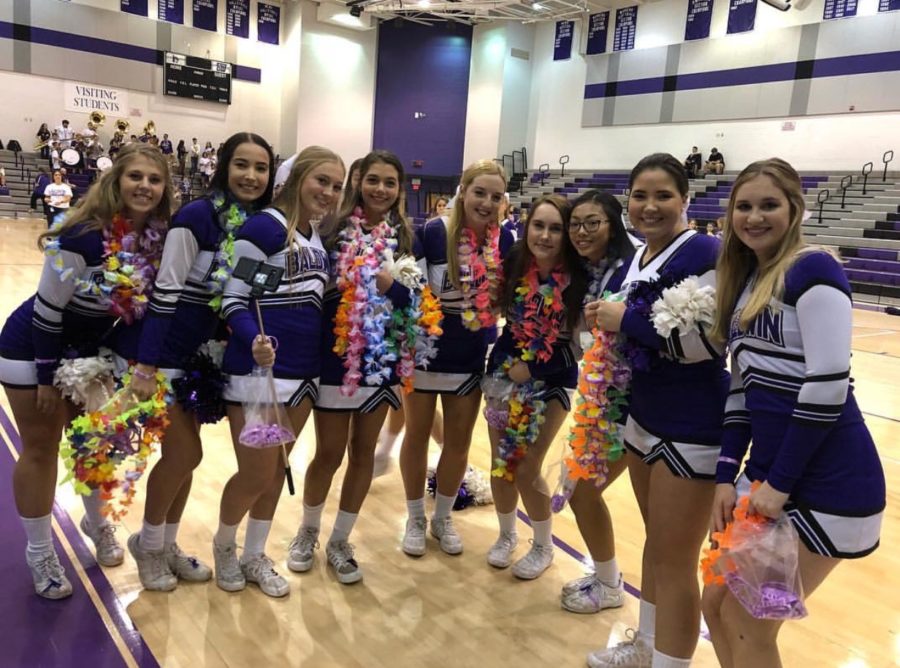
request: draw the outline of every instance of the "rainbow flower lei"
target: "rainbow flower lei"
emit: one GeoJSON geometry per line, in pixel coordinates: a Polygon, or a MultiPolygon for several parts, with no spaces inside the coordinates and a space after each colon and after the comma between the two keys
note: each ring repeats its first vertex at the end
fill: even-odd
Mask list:
{"type": "Polygon", "coordinates": [[[170,389],[165,377],[161,372],[156,373],[157,391],[152,397],[144,401],[138,401],[129,389],[131,374],[131,370],[122,379],[122,388],[101,408],[75,418],[66,430],[60,449],[68,473],[62,483],[72,481],[77,494],[87,495],[98,488],[105,503],[103,509],[105,515],[118,522],[126,514],[136,492],[136,484],[143,474],[155,446],[162,438],[169,423],[166,412],[170,389]]]}
{"type": "MultiPolygon", "coordinates": [[[[559,318],[564,312],[563,292],[569,283],[569,276],[558,268],[554,269],[546,283],[541,285],[536,264],[533,260],[528,270],[521,280],[508,315],[508,320],[519,355],[508,357],[495,373],[508,377],[509,369],[518,361],[548,361],[552,355],[552,348],[559,335],[559,318]]],[[[546,402],[540,399],[545,383],[536,379],[531,379],[514,387],[509,400],[508,415],[498,448],[499,457],[495,460],[491,475],[514,482],[517,468],[526,455],[528,446],[536,440],[545,419],[546,402]]],[[[496,424],[497,416],[485,414],[491,423],[496,424]]]]}
{"type": "Polygon", "coordinates": [[[502,278],[502,269],[499,246],[500,230],[499,225],[490,225],[486,231],[483,245],[479,254],[476,233],[470,228],[463,228],[458,246],[460,290],[462,296],[461,315],[463,325],[471,331],[478,331],[482,328],[493,326],[498,320],[493,308],[497,302],[502,278]]]}
{"type": "Polygon", "coordinates": [[[405,393],[411,392],[415,365],[425,365],[436,353],[434,342],[442,332],[440,326],[442,318],[439,302],[428,287],[412,259],[402,258],[395,263],[392,255],[397,246],[396,231],[387,220],[382,221],[367,234],[362,227],[367,223],[362,209],[357,206],[341,233],[338,250],[333,256],[337,273],[337,286],[342,296],[334,322],[335,344],[332,351],[344,357],[343,365],[346,370],[340,392],[345,396],[353,396],[362,382],[370,386],[377,386],[389,380],[395,364],[405,393]],[[395,308],[387,296],[378,293],[375,277],[383,266],[389,266],[395,279],[412,291],[410,303],[403,309],[395,308]]]}
{"type": "Polygon", "coordinates": [[[223,210],[226,200],[224,193],[218,192],[211,198],[216,211],[222,211],[219,215],[220,225],[226,234],[220,242],[213,260],[213,270],[210,275],[210,279],[207,284],[209,289],[214,295],[209,304],[212,309],[217,312],[221,310],[222,296],[225,286],[230,278],[235,264],[234,250],[235,234],[247,219],[249,213],[233,201],[228,207],[223,210]]]}
{"type": "MultiPolygon", "coordinates": [[[[128,324],[143,317],[148,304],[148,294],[152,289],[161,258],[166,229],[165,222],[150,218],[140,234],[132,230],[132,223],[120,214],[115,214],[110,225],[103,228],[103,281],[95,282],[74,276],[72,267],[66,267],[62,256],[59,237],[48,240],[44,253],[53,259],[53,266],[62,281],[70,280],[74,282],[76,293],[98,297],[107,307],[111,315],[122,318],[128,324]]],[[[63,218],[55,226],[62,225],[63,218]]]]}

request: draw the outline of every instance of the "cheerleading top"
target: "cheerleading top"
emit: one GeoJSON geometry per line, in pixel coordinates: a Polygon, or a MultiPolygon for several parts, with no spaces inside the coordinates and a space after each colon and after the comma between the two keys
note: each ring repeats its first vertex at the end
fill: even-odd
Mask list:
{"type": "Polygon", "coordinates": [[[719,246],[715,238],[687,230],[679,234],[656,256],[645,262],[646,247],[638,250],[629,265],[623,284],[628,290],[625,313],[621,325],[621,331],[642,349],[650,363],[638,368],[633,363],[629,415],[646,431],[661,439],[719,447],[721,438],[721,426],[729,380],[722,353],[711,344],[702,328],[681,332],[676,329],[666,338],[660,336],[640,303],[640,295],[655,282],[658,287],[676,285],[689,276],[695,277],[701,286],[715,286],[715,267],[719,246]]]}
{"type": "MultiPolygon", "coordinates": [[[[343,364],[344,358],[333,351],[336,341],[336,335],[334,331],[334,324],[341,298],[341,294],[337,288],[336,263],[333,263],[332,272],[325,294],[321,332],[317,336],[321,343],[320,351],[322,362],[322,370],[320,380],[321,385],[339,386],[343,384],[343,380],[346,370],[343,364]]],[[[395,280],[385,294],[395,309],[405,308],[411,301],[411,290],[395,280]]],[[[378,385],[372,385],[366,382],[365,373],[359,383],[359,387],[388,387],[399,383],[399,378],[396,372],[396,363],[391,368],[390,379],[378,385]]],[[[421,259],[423,254],[419,239],[413,235],[413,254],[420,268],[424,275],[424,264],[421,259]]],[[[361,239],[362,246],[366,246],[372,244],[372,234],[364,234],[361,239]]]]}
{"type": "Polygon", "coordinates": [[[11,360],[36,363],[38,385],[52,385],[55,371],[63,354],[84,357],[96,355],[101,341],[111,329],[115,321],[102,297],[77,288],[77,282],[99,284],[103,279],[104,250],[102,232],[97,230],[85,231],[85,226],[81,224],[69,229],[58,238],[59,250],[55,255],[46,253],[37,292],[18,307],[7,320],[0,334],[0,357],[11,360]]]}
{"type": "Polygon", "coordinates": [[[233,375],[248,375],[253,368],[252,343],[260,333],[254,302],[259,305],[266,335],[277,339],[278,344],[273,372],[274,378],[311,379],[320,376],[321,364],[318,346],[314,342],[319,341],[322,319],[322,299],[328,275],[329,260],[314,226],[307,237],[297,229],[287,248],[287,222],[281,210],[270,207],[248,218],[236,234],[234,253],[235,261],[245,257],[283,268],[284,274],[275,292],[267,292],[258,297],[251,297],[251,287],[242,280],[232,277],[225,286],[222,312],[232,333],[227,345],[223,361],[223,372],[233,375]]]}
{"type": "MultiPolygon", "coordinates": [[[[440,299],[443,316],[442,334],[436,342],[437,356],[428,362],[427,371],[434,372],[468,374],[484,372],[487,347],[497,339],[497,328],[492,326],[473,331],[463,325],[461,316],[463,299],[461,291],[450,282],[447,261],[447,228],[444,218],[436,218],[427,222],[421,232],[421,241],[427,268],[427,276],[432,292],[440,299]]],[[[499,241],[501,260],[506,258],[515,241],[512,232],[501,227],[499,241]]]]}
{"type": "Polygon", "coordinates": [[[782,299],[773,299],[743,332],[739,328],[739,318],[752,290],[754,277],[749,278],[732,316],[729,340],[733,360],[731,389],[726,412],[721,456],[716,471],[717,483],[733,483],[751,440],[750,455],[745,471],[750,480],[766,480],[776,490],[789,494],[794,502],[825,512],[859,516],[881,511],[885,505],[885,480],[879,457],[854,396],[850,375],[852,319],[851,289],[841,265],[826,252],[810,252],[801,255],[786,272],[782,299]]]}
{"type": "Polygon", "coordinates": [[[213,202],[208,198],[201,198],[185,205],[176,214],[169,229],[147,314],[141,322],[127,329],[139,327],[139,344],[131,356],[121,349],[131,347],[128,343],[129,333],[123,332],[113,346],[119,354],[127,358],[135,357],[139,363],[166,368],[183,368],[188,359],[201,345],[214,336],[219,319],[209,303],[216,294],[209,278],[216,267],[215,256],[224,233],[213,202]]]}

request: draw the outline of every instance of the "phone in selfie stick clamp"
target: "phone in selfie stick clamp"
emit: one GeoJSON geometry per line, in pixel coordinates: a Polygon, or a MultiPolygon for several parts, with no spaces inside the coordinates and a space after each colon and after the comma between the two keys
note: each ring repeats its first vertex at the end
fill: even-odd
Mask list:
{"type": "MultiPolygon", "coordinates": [[[[238,262],[233,271],[233,277],[241,280],[251,287],[250,295],[254,302],[259,328],[261,336],[266,337],[258,298],[266,292],[276,292],[285,269],[246,257],[242,257],[238,262]]],[[[286,445],[282,442],[281,449],[286,479],[290,495],[295,495],[295,490],[286,445]]],[[[269,388],[272,397],[277,397],[274,385],[274,379],[270,371],[268,375],[269,388]]]]}

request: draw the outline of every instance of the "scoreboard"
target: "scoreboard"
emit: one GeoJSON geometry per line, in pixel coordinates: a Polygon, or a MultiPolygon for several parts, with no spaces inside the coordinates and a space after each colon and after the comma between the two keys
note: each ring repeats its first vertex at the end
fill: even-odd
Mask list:
{"type": "Polygon", "coordinates": [[[231,104],[232,72],[232,63],[215,61],[166,51],[164,67],[164,94],[194,99],[231,104]]]}

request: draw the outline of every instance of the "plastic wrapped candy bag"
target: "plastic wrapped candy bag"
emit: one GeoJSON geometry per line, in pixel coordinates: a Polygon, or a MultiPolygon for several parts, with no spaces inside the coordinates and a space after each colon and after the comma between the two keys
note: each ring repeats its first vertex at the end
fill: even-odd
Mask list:
{"type": "Polygon", "coordinates": [[[283,444],[292,444],[296,439],[283,405],[278,401],[271,369],[255,367],[250,375],[251,399],[243,402],[243,407],[245,424],[239,436],[239,442],[244,446],[258,449],[281,446],[283,444]]]}

